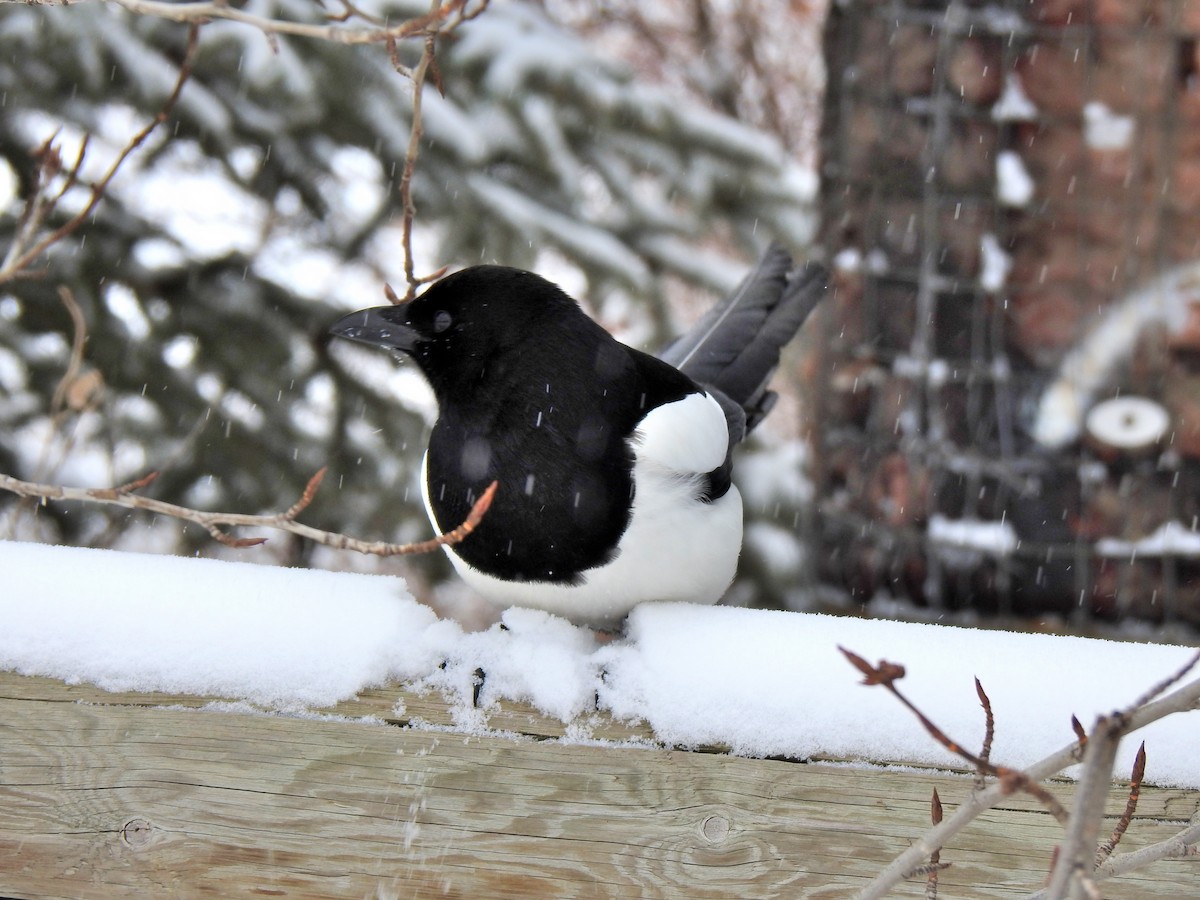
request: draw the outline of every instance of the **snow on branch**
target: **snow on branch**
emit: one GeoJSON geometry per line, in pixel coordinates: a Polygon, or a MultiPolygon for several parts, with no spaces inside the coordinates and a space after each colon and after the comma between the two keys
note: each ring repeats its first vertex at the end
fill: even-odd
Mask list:
{"type": "Polygon", "coordinates": [[[460,542],[475,530],[492,503],[498,484],[493,482],[474,504],[466,520],[453,530],[425,541],[403,544],[364,541],[338,533],[320,530],[296,521],[296,517],[311,503],[327,470],[323,467],[309,481],[300,499],[287,510],[277,514],[257,515],[201,511],[142,496],[135,492],[150,484],[157,476],[157,471],[136,481],[114,488],[92,489],[28,482],[0,473],[0,489],[25,497],[44,501],[53,500],[79,501],[113,505],[161,514],[200,525],[218,542],[237,549],[265,543],[265,537],[236,538],[223,531],[221,526],[267,528],[288,532],[336,549],[347,549],[370,555],[385,556],[420,554],[460,542]]]}

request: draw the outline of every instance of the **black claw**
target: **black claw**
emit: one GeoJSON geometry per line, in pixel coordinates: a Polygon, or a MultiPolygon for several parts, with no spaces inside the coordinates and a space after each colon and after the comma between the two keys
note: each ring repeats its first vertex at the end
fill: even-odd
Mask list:
{"type": "Polygon", "coordinates": [[[486,677],[486,674],[482,667],[477,667],[474,671],[472,681],[472,704],[473,708],[479,708],[480,697],[486,677]]]}

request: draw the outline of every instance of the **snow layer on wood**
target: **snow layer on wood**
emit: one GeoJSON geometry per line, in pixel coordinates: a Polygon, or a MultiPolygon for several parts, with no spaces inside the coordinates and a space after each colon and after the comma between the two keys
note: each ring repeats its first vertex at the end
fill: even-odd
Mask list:
{"type": "MultiPolygon", "coordinates": [[[[541,612],[513,609],[503,615],[504,626],[470,634],[414,602],[399,578],[282,569],[248,564],[0,542],[0,569],[6,576],[0,599],[0,669],[92,683],[111,690],[165,691],[239,699],[288,710],[329,705],[369,686],[395,681],[448,693],[460,731],[484,731],[488,706],[501,699],[526,700],[550,716],[576,720],[572,733],[587,738],[587,714],[597,706],[620,718],[646,720],[662,742],[677,746],[726,745],[745,755],[832,755],[872,761],[955,762],[883,688],[867,688],[836,648],[841,644],[874,662],[884,657],[909,668],[901,688],[957,741],[977,749],[984,725],[972,678],[978,675],[991,697],[997,721],[994,761],[1021,767],[1071,742],[1070,714],[1086,723],[1132,701],[1150,685],[1175,671],[1194,651],[1184,648],[683,604],[644,605],[632,611],[625,637],[602,646],[591,632],[541,612]]],[[[1170,717],[1142,731],[1149,751],[1148,777],[1152,782],[1200,787],[1194,751],[1198,712],[1170,717]]],[[[1123,744],[1117,772],[1128,772],[1137,740],[1123,744]]]]}
{"type": "Polygon", "coordinates": [[[436,622],[433,612],[412,602],[401,579],[276,568],[247,564],[0,541],[0,569],[6,573],[0,603],[0,667],[25,673],[93,683],[110,690],[155,690],[246,699],[280,705],[325,705],[353,695],[368,685],[381,684],[406,668],[405,678],[423,674],[439,661],[422,641],[436,622]]]}
{"type": "MultiPolygon", "coordinates": [[[[867,688],[836,649],[840,644],[875,663],[882,658],[907,666],[900,688],[955,740],[977,751],[983,736],[983,717],[972,679],[978,676],[991,699],[997,723],[992,759],[1005,765],[1025,766],[1071,742],[1070,717],[1073,713],[1089,728],[1094,719],[1136,699],[1149,684],[1174,672],[1194,651],[1183,648],[768,611],[665,604],[639,606],[631,615],[627,642],[608,648],[601,702],[620,716],[645,718],[661,740],[686,745],[731,743],[736,753],[799,756],[829,754],[878,761],[910,760],[935,764],[955,762],[882,687],[867,688]]],[[[1200,786],[1200,769],[1194,761],[1195,713],[1160,721],[1144,731],[1153,781],[1200,786]]],[[[1123,744],[1116,771],[1129,773],[1137,740],[1123,744]]]]}

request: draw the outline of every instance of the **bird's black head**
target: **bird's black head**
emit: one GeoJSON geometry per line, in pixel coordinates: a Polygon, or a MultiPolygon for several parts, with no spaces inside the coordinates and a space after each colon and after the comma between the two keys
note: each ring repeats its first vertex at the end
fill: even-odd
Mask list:
{"type": "Polygon", "coordinates": [[[491,265],[474,266],[443,278],[413,301],[393,306],[371,308],[352,313],[337,321],[329,330],[334,335],[404,353],[417,363],[441,400],[467,397],[484,376],[502,377],[506,363],[537,353],[537,348],[560,343],[595,327],[574,301],[553,284],[525,270],[491,265]]]}

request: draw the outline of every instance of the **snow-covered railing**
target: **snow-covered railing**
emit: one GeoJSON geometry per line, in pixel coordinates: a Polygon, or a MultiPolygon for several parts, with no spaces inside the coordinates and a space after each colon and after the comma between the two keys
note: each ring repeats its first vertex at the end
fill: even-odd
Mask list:
{"type": "MultiPolygon", "coordinates": [[[[944,896],[1006,897],[1038,889],[1066,836],[1051,807],[992,776],[978,793],[974,775],[880,687],[864,688],[837,646],[909,664],[902,690],[952,737],[977,753],[985,731],[972,676],[986,685],[995,722],[990,759],[1043,778],[1072,763],[1071,712],[1089,724],[1178,670],[1193,652],[1183,648],[678,604],[639,607],[623,636],[609,643],[545,614],[510,610],[505,628],[470,634],[413,602],[398,579],[0,542],[0,894],[7,896],[222,896],[278,891],[293,896],[573,896],[754,897],[881,896],[870,884],[910,855],[930,838],[930,798],[936,788],[948,825],[973,811],[988,810],[944,840],[939,877],[944,896]]],[[[1195,713],[1182,713],[1140,728],[1150,754],[1139,803],[1112,864],[1126,865],[1133,853],[1195,843],[1200,833],[1200,771],[1195,764],[1195,713]]],[[[1195,859],[1162,859],[1129,879],[1103,881],[1105,897],[1177,897],[1195,877],[1195,859]]],[[[1128,786],[1117,783],[1105,795],[1106,835],[1125,808],[1128,786]]],[[[1050,784],[1061,810],[1074,807],[1075,786],[1050,784]]],[[[1121,743],[1115,772],[1128,774],[1136,740],[1121,743]]],[[[887,894],[924,896],[924,874],[887,894]]],[[[1197,692],[1193,674],[1159,693],[1197,692]]]]}

